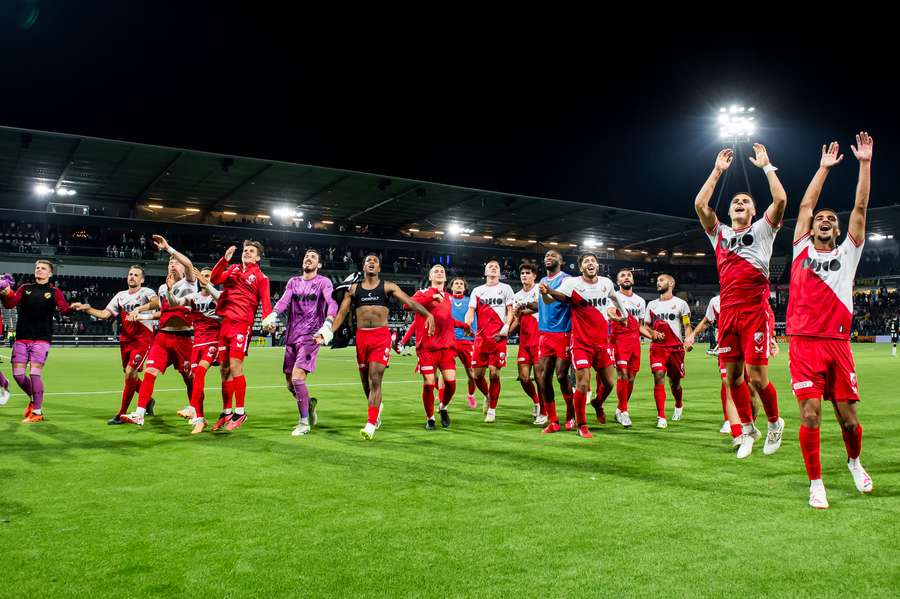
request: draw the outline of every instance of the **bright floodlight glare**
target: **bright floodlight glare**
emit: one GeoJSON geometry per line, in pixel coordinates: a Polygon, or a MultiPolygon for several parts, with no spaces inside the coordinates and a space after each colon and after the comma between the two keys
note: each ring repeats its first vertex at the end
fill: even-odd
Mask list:
{"type": "Polygon", "coordinates": [[[749,112],[753,112],[755,111],[755,107],[750,107],[748,110],[749,112]]]}
{"type": "Polygon", "coordinates": [[[738,112],[738,106],[736,105],[732,105],[729,110],[729,112],[733,114],[738,112]]]}
{"type": "Polygon", "coordinates": [[[724,107],[720,107],[720,112],[723,113],[727,112],[727,109],[724,107]]]}
{"type": "Polygon", "coordinates": [[[593,248],[597,246],[597,242],[593,239],[586,239],[583,243],[584,246],[589,248],[593,248]]]}
{"type": "Polygon", "coordinates": [[[460,225],[455,223],[453,223],[449,225],[448,230],[451,236],[452,235],[458,235],[461,231],[462,229],[460,225]]]}
{"type": "Polygon", "coordinates": [[[292,214],[289,209],[285,207],[279,207],[272,210],[272,215],[274,216],[283,218],[288,217],[292,214]]]}
{"type": "Polygon", "coordinates": [[[43,196],[53,192],[53,190],[49,187],[43,184],[37,184],[34,188],[35,195],[43,196]]]}
{"type": "Polygon", "coordinates": [[[728,123],[728,116],[725,114],[720,114],[718,118],[718,122],[721,124],[725,124],[728,123]]]}
{"type": "Polygon", "coordinates": [[[875,233],[871,234],[870,233],[869,239],[872,241],[880,241],[886,239],[887,237],[881,234],[875,233]]]}

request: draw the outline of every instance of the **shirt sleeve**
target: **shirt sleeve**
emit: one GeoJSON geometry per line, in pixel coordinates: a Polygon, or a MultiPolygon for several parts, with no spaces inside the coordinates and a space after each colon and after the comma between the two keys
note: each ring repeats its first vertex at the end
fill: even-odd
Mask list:
{"type": "Polygon", "coordinates": [[[721,227],[721,223],[717,220],[715,224],[711,229],[705,230],[707,237],[711,243],[714,249],[717,245],[718,241],[718,237],[721,227]]]}
{"type": "Polygon", "coordinates": [[[228,260],[227,262],[223,256],[215,265],[210,275],[210,282],[216,285],[224,283],[227,278],[228,260]]]}
{"type": "Polygon", "coordinates": [[[574,290],[575,282],[575,277],[568,277],[562,281],[557,290],[560,293],[567,297],[571,297],[574,290]]]}
{"type": "Polygon", "coordinates": [[[716,323],[715,312],[713,309],[714,306],[711,300],[708,305],[705,313],[705,317],[709,323],[716,323]]]}
{"type": "Polygon", "coordinates": [[[54,287],[54,292],[53,292],[56,305],[59,310],[61,314],[68,314],[73,311],[66,300],[62,292],[58,288],[54,287]]]}
{"type": "Polygon", "coordinates": [[[478,289],[476,289],[477,290],[474,290],[469,299],[469,308],[472,309],[477,309],[478,299],[477,293],[478,289]]]}
{"type": "Polygon", "coordinates": [[[504,297],[505,305],[508,306],[513,305],[515,300],[515,295],[512,290],[511,286],[507,285],[504,291],[504,297]]]}
{"type": "Polygon", "coordinates": [[[2,303],[4,307],[10,309],[16,307],[21,300],[25,289],[28,285],[21,285],[16,291],[2,296],[2,303]]]}
{"type": "Polygon", "coordinates": [[[645,324],[651,324],[652,322],[652,317],[651,308],[648,304],[645,308],[643,320],[645,324]]]}
{"type": "MultiPolygon", "coordinates": [[[[278,314],[283,314],[287,309],[292,299],[295,285],[294,284],[295,278],[290,279],[284,292],[277,302],[274,308],[274,312],[278,314]]],[[[268,316],[267,312],[264,316],[268,316]]]]}
{"type": "Polygon", "coordinates": [[[844,241],[841,246],[842,253],[847,257],[852,264],[854,273],[862,256],[864,245],[864,240],[856,240],[848,233],[844,241]]]}
{"type": "Polygon", "coordinates": [[[258,280],[258,294],[262,307],[262,312],[265,316],[272,312],[272,308],[270,294],[270,285],[268,277],[262,275],[258,280]]]}
{"type": "Polygon", "coordinates": [[[339,310],[339,306],[333,297],[333,283],[327,279],[323,283],[322,292],[325,298],[326,310],[326,317],[334,318],[339,310]]]}
{"type": "Polygon", "coordinates": [[[114,316],[118,316],[119,314],[118,294],[115,296],[113,296],[105,308],[105,310],[109,312],[114,316]]]}

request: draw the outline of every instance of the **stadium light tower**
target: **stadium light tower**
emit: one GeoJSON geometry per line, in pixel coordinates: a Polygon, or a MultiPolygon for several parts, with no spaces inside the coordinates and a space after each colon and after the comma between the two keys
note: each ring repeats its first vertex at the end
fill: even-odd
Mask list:
{"type": "MultiPolygon", "coordinates": [[[[735,161],[740,162],[741,167],[747,192],[752,193],[745,158],[743,154],[743,144],[748,145],[748,150],[752,148],[752,138],[758,130],[758,119],[756,107],[749,107],[739,104],[732,104],[727,107],[723,106],[719,108],[716,120],[719,127],[719,139],[730,145],[734,153],[735,161]]],[[[725,174],[716,202],[715,209],[717,210],[731,170],[730,168],[725,174]]]]}

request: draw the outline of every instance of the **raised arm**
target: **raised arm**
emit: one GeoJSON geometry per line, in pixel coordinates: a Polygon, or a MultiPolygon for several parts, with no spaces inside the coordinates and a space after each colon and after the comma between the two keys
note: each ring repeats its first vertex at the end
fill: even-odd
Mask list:
{"type": "Polygon", "coordinates": [[[154,243],[159,250],[168,252],[175,260],[184,266],[185,270],[185,277],[188,282],[194,282],[196,279],[194,272],[194,267],[190,259],[170,246],[165,238],[160,235],[153,235],[152,238],[154,243]]]}
{"type": "Polygon", "coordinates": [[[718,153],[713,170],[710,174],[698,193],[695,199],[695,210],[705,231],[709,232],[715,227],[718,221],[715,211],[708,205],[711,199],[720,178],[733,162],[734,156],[732,149],[726,148],[718,153]]]}
{"type": "Polygon", "coordinates": [[[779,227],[782,221],[787,202],[787,195],[781,183],[776,174],[777,168],[771,165],[765,146],[756,142],[753,146],[756,156],[748,158],[754,165],[764,170],[769,184],[770,192],[772,196],[772,202],[767,209],[765,214],[770,224],[774,227],[779,227]]]}
{"type": "Polygon", "coordinates": [[[812,225],[813,213],[817,204],[827,176],[831,168],[841,162],[843,155],[839,153],[839,144],[834,141],[828,146],[823,145],[819,168],[807,188],[800,205],[793,238],[794,243],[810,232],[812,225]]]}
{"type": "Polygon", "coordinates": [[[867,132],[862,132],[856,136],[856,146],[850,146],[859,163],[859,173],[854,206],[850,216],[848,233],[857,245],[864,241],[865,233],[866,214],[869,200],[871,181],[871,164],[874,141],[867,132]]]}
{"type": "Polygon", "coordinates": [[[237,248],[232,245],[226,251],[224,255],[214,266],[210,276],[210,280],[213,284],[218,285],[224,283],[226,279],[225,273],[228,268],[230,260],[237,248]]]}
{"type": "Polygon", "coordinates": [[[412,310],[426,318],[426,331],[429,336],[433,335],[435,324],[433,315],[428,312],[426,308],[411,298],[394,283],[390,282],[385,285],[385,292],[400,302],[409,305],[412,310]]]}

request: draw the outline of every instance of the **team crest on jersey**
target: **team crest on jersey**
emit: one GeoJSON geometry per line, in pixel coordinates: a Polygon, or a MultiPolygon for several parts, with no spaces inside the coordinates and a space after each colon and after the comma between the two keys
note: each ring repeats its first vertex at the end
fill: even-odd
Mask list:
{"type": "Polygon", "coordinates": [[[51,293],[49,292],[45,292],[44,294],[44,298],[46,299],[50,299],[51,297],[51,293]]]}
{"type": "Polygon", "coordinates": [[[31,295],[32,291],[31,293],[31,290],[26,290],[26,295],[31,295]]]}
{"type": "Polygon", "coordinates": [[[252,284],[253,283],[256,281],[256,278],[254,274],[251,274],[248,278],[248,282],[252,284]]]}

